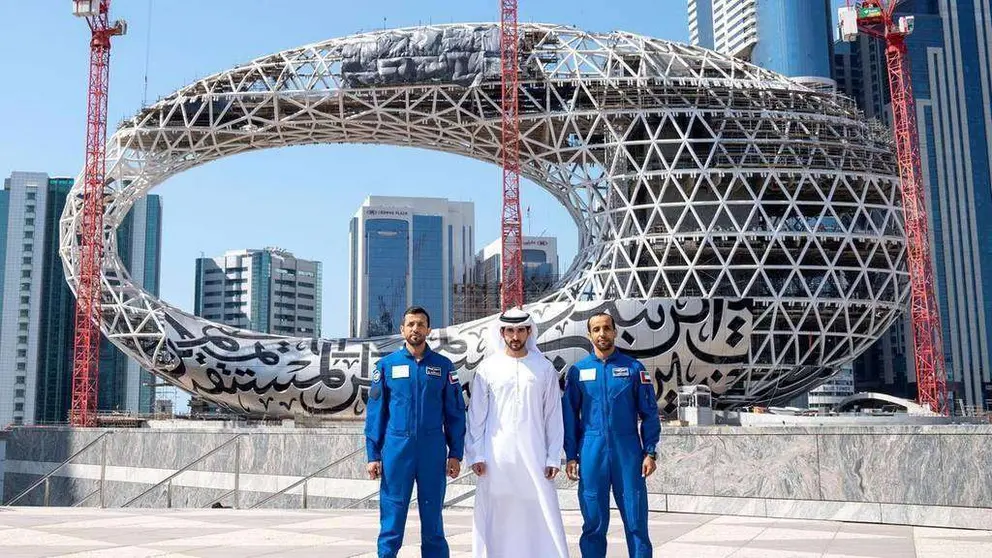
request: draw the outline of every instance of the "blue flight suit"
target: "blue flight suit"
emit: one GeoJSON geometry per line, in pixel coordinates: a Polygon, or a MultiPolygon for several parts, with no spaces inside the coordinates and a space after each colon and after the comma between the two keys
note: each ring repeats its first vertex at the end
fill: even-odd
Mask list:
{"type": "Polygon", "coordinates": [[[609,519],[609,496],[611,487],[623,521],[629,557],[648,558],[652,556],[652,545],[649,539],[647,516],[647,489],[642,473],[643,458],[649,453],[654,453],[660,436],[660,423],[654,389],[649,376],[640,362],[615,350],[604,362],[593,353],[570,368],[567,372],[563,406],[565,432],[564,445],[567,460],[579,461],[579,503],[584,522],[579,545],[583,558],[602,558],[606,556],[609,519]],[[638,418],[641,422],[638,436],[638,418]]]}
{"type": "Polygon", "coordinates": [[[449,550],[443,530],[442,509],[446,485],[446,458],[462,459],[466,426],[465,404],[456,372],[451,361],[428,347],[418,363],[405,346],[381,359],[372,374],[365,428],[368,461],[382,461],[382,473],[380,491],[380,532],[378,540],[379,558],[394,558],[401,548],[414,480],[418,489],[418,506],[421,522],[422,557],[449,558],[449,550]]]}

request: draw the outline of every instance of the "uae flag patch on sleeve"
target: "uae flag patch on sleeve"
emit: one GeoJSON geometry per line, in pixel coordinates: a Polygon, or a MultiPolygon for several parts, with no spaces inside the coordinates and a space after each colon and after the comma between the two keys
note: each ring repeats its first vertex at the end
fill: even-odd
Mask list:
{"type": "Polygon", "coordinates": [[[458,384],[459,382],[458,375],[456,370],[451,370],[449,373],[449,380],[451,384],[458,384]]]}
{"type": "Polygon", "coordinates": [[[651,384],[651,379],[649,374],[647,370],[646,369],[642,369],[640,375],[640,379],[642,384],[651,384]]]}

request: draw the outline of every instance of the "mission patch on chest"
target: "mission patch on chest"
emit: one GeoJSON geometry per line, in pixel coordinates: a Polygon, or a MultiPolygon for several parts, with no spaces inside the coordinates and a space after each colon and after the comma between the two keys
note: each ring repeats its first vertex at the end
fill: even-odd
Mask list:
{"type": "Polygon", "coordinates": [[[442,371],[441,367],[433,366],[427,366],[426,369],[426,375],[431,376],[442,377],[442,371]]]}
{"type": "Polygon", "coordinates": [[[629,377],[630,373],[628,367],[614,367],[613,370],[613,377],[629,377]]]}

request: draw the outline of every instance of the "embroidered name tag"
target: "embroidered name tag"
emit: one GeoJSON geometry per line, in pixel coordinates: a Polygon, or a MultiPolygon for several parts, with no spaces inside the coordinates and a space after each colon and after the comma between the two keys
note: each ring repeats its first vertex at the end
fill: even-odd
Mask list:
{"type": "Polygon", "coordinates": [[[596,376],[596,368],[590,369],[580,369],[580,381],[591,381],[595,380],[596,376]]]}
{"type": "Polygon", "coordinates": [[[391,378],[395,379],[404,378],[409,378],[409,365],[398,365],[391,368],[391,378]]]}
{"type": "Polygon", "coordinates": [[[442,377],[442,372],[441,367],[429,366],[426,369],[426,374],[431,376],[442,377]]]}
{"type": "Polygon", "coordinates": [[[613,369],[613,377],[629,377],[629,369],[625,367],[617,367],[613,369]]]}

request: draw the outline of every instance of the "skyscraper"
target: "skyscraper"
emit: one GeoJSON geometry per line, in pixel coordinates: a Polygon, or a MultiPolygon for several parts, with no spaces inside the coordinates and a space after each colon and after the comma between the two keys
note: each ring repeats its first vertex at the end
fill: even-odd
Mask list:
{"type": "MultiPolygon", "coordinates": [[[[992,21],[992,0],[904,0],[897,9],[897,15],[913,15],[916,27],[907,40],[911,64],[923,172],[929,205],[936,292],[941,311],[945,359],[956,408],[962,405],[988,408],[992,393],[992,249],[992,187],[992,143],[992,33],[988,32],[992,21]]],[[[898,362],[904,357],[908,382],[916,382],[911,342],[904,339],[906,327],[897,323],[889,333],[889,343],[881,341],[866,354],[862,363],[866,369],[871,362],[898,362]]],[[[871,63],[871,57],[861,56],[862,65],[871,63]]],[[[866,97],[863,92],[850,95],[856,99],[866,97]]],[[[863,104],[866,114],[872,108],[863,104]]],[[[862,68],[862,75],[872,71],[862,68]]]]}
{"type": "MultiPolygon", "coordinates": [[[[149,195],[136,201],[118,229],[117,234],[118,255],[130,273],[146,291],[158,296],[160,287],[162,209],[161,198],[157,195],[149,195]]],[[[119,350],[105,338],[101,338],[100,357],[100,389],[98,408],[103,409],[121,408],[146,413],[152,412],[156,396],[154,386],[156,378],[119,350]],[[120,379],[125,375],[103,374],[102,370],[126,370],[126,380],[120,379]]],[[[56,227],[61,211],[61,207],[53,223],[56,227]]],[[[61,270],[61,258],[57,263],[61,270]]],[[[60,277],[60,282],[65,283],[64,279],[60,277]]],[[[76,302],[72,299],[73,309],[76,302]]]]}
{"type": "MultiPolygon", "coordinates": [[[[45,173],[14,172],[4,183],[0,196],[0,320],[0,424],[66,421],[70,406],[75,308],[75,300],[67,286],[59,253],[58,222],[74,180],[67,178],[51,178],[45,173]]],[[[136,203],[117,232],[118,254],[136,281],[153,294],[158,295],[161,221],[160,197],[152,195],[136,203]]],[[[154,398],[151,376],[104,339],[100,349],[98,409],[150,412],[154,398]]]]}
{"type": "Polygon", "coordinates": [[[832,87],[831,70],[832,23],[829,0],[688,0],[688,17],[691,43],[742,59],[816,87],[823,86],[832,87]]]}
{"type": "Polygon", "coordinates": [[[290,252],[276,248],[227,251],[223,256],[196,259],[194,314],[233,327],[280,335],[315,338],[320,336],[322,279],[320,262],[295,258],[290,252]]]}
{"type": "Polygon", "coordinates": [[[916,398],[915,375],[910,378],[909,373],[913,368],[912,341],[908,326],[908,316],[904,316],[898,320],[867,350],[852,363],[856,391],[884,393],[909,399],[916,398]]]}
{"type": "MultiPolygon", "coordinates": [[[[533,237],[523,236],[523,254],[524,298],[526,303],[534,302],[543,294],[549,291],[558,279],[559,275],[557,247],[556,237],[533,237]]],[[[481,250],[476,257],[474,282],[487,285],[498,295],[501,279],[501,267],[502,245],[501,239],[496,239],[481,250]]],[[[499,301],[497,296],[496,301],[498,307],[499,301]]]]}
{"type": "Polygon", "coordinates": [[[856,41],[848,42],[837,40],[834,44],[833,67],[833,77],[836,83],[837,91],[854,100],[867,118],[875,119],[891,127],[892,120],[885,54],[883,41],[862,34],[856,41]]]}
{"type": "Polygon", "coordinates": [[[399,333],[400,318],[406,307],[416,304],[423,307],[431,314],[431,327],[442,327],[451,324],[453,283],[467,283],[474,251],[474,204],[438,198],[392,197],[369,196],[350,221],[350,288],[349,335],[364,337],[399,333]]]}

